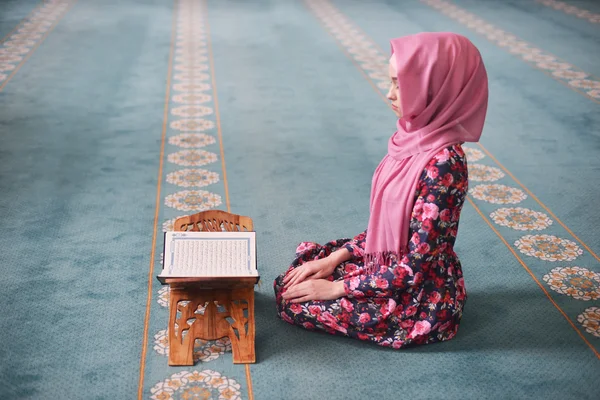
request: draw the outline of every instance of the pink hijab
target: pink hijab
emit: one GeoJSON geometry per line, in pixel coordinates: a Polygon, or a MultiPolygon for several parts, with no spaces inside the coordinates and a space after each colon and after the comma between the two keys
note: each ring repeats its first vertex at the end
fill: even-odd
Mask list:
{"type": "Polygon", "coordinates": [[[392,56],[396,56],[397,74],[403,117],[397,121],[397,131],[389,140],[387,153],[373,175],[370,205],[370,215],[366,245],[366,266],[372,271],[382,265],[389,265],[392,256],[398,258],[407,252],[409,227],[417,184],[426,165],[438,152],[451,145],[466,142],[477,142],[481,135],[487,110],[488,92],[487,74],[479,51],[467,38],[453,33],[422,33],[391,40],[392,56]]]}

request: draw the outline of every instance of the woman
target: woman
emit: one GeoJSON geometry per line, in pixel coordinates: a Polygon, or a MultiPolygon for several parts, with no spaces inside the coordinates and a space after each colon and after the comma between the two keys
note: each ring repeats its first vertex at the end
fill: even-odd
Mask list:
{"type": "Polygon", "coordinates": [[[389,66],[391,85],[388,96],[398,117],[397,130],[388,142],[388,154],[384,157],[373,176],[370,203],[370,216],[367,230],[354,238],[333,241],[323,246],[313,243],[301,243],[296,252],[296,258],[287,272],[277,278],[274,285],[279,316],[285,321],[309,329],[347,336],[398,349],[413,345],[449,340],[456,335],[466,299],[466,295],[460,262],[453,248],[456,238],[460,214],[468,189],[466,160],[461,143],[478,141],[483,128],[488,98],[487,74],[478,50],[467,38],[451,33],[423,33],[391,40],[392,55],[389,66]]]}

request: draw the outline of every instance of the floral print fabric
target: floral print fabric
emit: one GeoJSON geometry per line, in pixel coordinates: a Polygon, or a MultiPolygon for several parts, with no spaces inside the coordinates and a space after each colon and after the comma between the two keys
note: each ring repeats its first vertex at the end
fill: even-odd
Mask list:
{"type": "Polygon", "coordinates": [[[308,329],[355,338],[398,349],[413,345],[449,340],[456,335],[467,296],[465,289],[461,265],[453,247],[456,239],[460,214],[468,189],[468,175],[465,155],[460,145],[454,145],[443,150],[430,160],[419,180],[410,225],[408,253],[372,274],[366,272],[363,261],[365,244],[368,232],[362,232],[352,239],[338,239],[324,245],[308,242],[301,243],[296,250],[296,256],[288,270],[274,281],[278,315],[284,321],[308,329]],[[303,303],[290,303],[282,298],[284,277],[290,271],[306,262],[326,257],[340,248],[346,248],[351,254],[351,259],[338,266],[328,280],[344,280],[346,296],[330,301],[311,301],[303,303]]]}

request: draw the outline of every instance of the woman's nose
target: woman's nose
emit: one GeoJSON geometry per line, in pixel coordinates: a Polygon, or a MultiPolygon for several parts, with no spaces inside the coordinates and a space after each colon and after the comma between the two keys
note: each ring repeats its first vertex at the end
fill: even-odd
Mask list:
{"type": "Polygon", "coordinates": [[[387,94],[387,98],[390,100],[396,100],[396,98],[393,92],[393,88],[390,88],[387,94]]]}

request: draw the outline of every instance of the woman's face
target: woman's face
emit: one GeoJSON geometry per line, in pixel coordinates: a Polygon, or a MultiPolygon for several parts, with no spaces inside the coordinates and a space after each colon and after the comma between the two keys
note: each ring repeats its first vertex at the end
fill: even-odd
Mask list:
{"type": "Polygon", "coordinates": [[[387,94],[387,98],[391,101],[392,107],[396,115],[400,118],[402,117],[402,112],[400,104],[400,96],[397,79],[397,70],[395,57],[394,55],[390,58],[389,67],[389,75],[391,83],[390,88],[387,94]]]}

